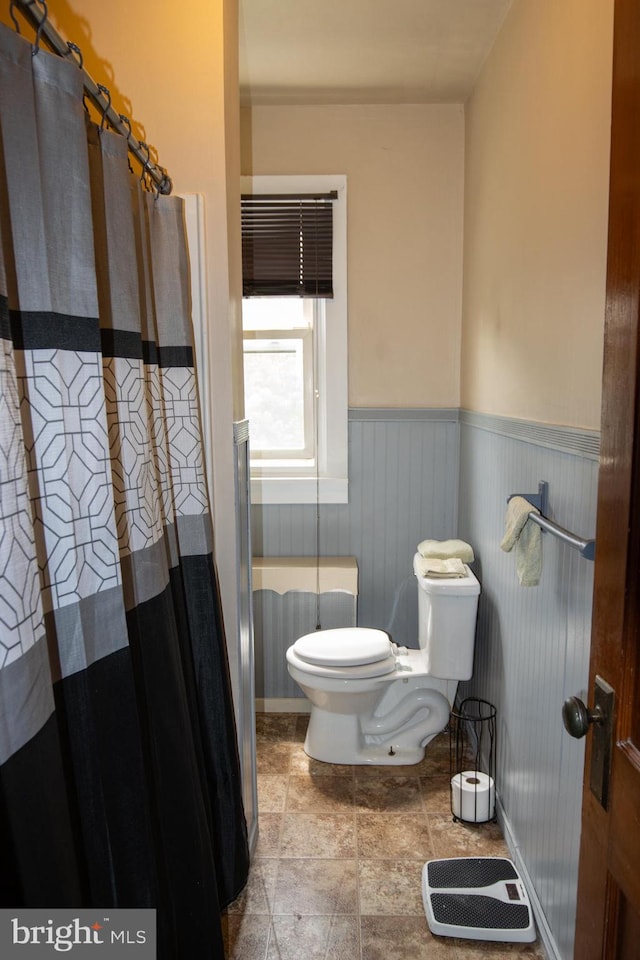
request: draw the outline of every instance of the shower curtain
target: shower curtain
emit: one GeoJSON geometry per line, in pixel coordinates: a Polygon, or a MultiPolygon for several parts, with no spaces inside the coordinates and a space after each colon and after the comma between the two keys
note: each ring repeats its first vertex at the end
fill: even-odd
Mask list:
{"type": "Polygon", "coordinates": [[[126,140],[87,121],[81,71],[0,25],[0,722],[0,907],[155,907],[160,958],[223,957],[220,910],[234,898],[247,880],[248,854],[231,695],[202,456],[188,299],[188,266],[180,199],[149,194],[129,171],[126,140]]]}

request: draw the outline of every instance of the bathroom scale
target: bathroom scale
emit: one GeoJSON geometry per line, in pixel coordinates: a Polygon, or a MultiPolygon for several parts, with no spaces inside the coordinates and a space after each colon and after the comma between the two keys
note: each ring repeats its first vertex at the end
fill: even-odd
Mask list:
{"type": "Polygon", "coordinates": [[[509,942],[532,942],[537,938],[529,900],[525,887],[512,861],[502,857],[464,857],[426,861],[422,873],[422,895],[428,925],[433,934],[462,938],[509,942]]]}

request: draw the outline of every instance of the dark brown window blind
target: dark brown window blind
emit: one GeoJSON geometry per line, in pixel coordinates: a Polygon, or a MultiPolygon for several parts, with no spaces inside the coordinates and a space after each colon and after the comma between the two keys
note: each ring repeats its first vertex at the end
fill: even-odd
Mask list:
{"type": "Polygon", "coordinates": [[[333,230],[333,202],[337,197],[336,193],[317,195],[242,195],[242,247],[243,297],[276,296],[333,297],[332,264],[333,230]]]}

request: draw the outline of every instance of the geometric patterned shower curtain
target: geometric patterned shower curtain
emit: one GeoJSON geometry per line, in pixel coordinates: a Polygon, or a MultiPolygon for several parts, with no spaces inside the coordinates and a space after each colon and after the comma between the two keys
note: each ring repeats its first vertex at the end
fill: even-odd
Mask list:
{"type": "Polygon", "coordinates": [[[181,200],[149,194],[129,171],[125,139],[86,121],[81,73],[74,64],[47,53],[0,24],[0,652],[0,905],[32,907],[156,907],[160,958],[223,957],[219,914],[247,882],[248,854],[232,702],[203,465],[188,298],[188,269],[181,200]]]}

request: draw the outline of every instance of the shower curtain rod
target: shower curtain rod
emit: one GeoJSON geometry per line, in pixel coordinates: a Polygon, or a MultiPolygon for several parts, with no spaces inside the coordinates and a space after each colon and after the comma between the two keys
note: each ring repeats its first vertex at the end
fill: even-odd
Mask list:
{"type": "Polygon", "coordinates": [[[112,128],[126,139],[129,151],[134,155],[143,167],[143,172],[152,180],[160,194],[167,195],[171,193],[173,183],[166,170],[152,161],[148,145],[142,141],[138,141],[131,132],[131,121],[124,114],[118,114],[111,104],[110,92],[104,85],[96,83],[83,66],[83,60],[80,48],[75,44],[65,41],[49,21],[46,0],[10,0],[10,15],[19,33],[18,23],[13,13],[14,7],[18,7],[22,14],[36,30],[34,54],[38,51],[41,38],[45,38],[52,49],[58,55],[75,63],[82,72],[85,91],[102,115],[103,123],[107,121],[112,128]]]}

